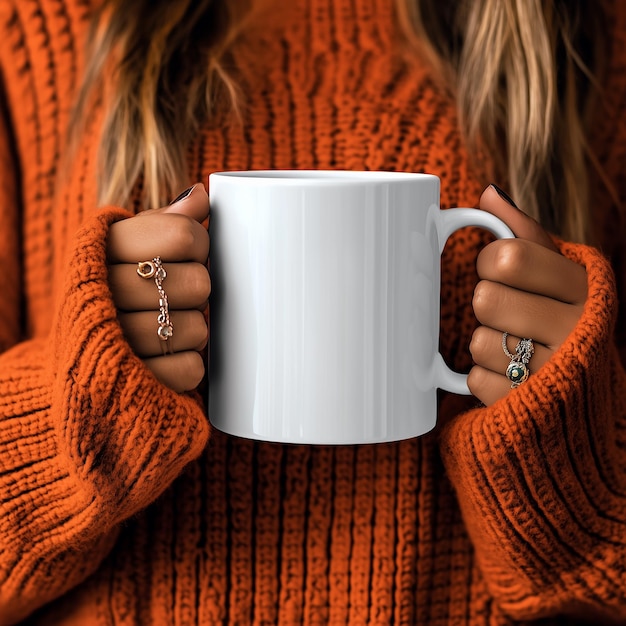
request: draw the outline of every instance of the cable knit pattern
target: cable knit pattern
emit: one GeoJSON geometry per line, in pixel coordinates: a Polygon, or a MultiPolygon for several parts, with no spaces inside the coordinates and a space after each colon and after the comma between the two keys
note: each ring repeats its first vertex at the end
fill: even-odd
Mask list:
{"type": "MultiPolygon", "coordinates": [[[[95,110],[64,185],[56,184],[89,15],[91,0],[0,0],[0,294],[0,626],[138,626],[348,624],[502,626],[539,621],[544,625],[570,623],[569,614],[596,624],[626,619],[626,378],[612,340],[618,306],[612,273],[603,255],[585,246],[562,244],[563,253],[588,268],[590,296],[581,320],[555,356],[525,384],[491,407],[477,409],[475,400],[445,395],[436,432],[397,444],[366,446],[285,446],[240,440],[210,430],[197,396],[174,394],[156,381],[124,340],[107,285],[105,242],[110,223],[130,216],[136,208],[96,207],[96,141],[102,111],[95,110]]],[[[454,105],[421,62],[404,58],[395,45],[400,39],[389,0],[296,0],[263,17],[232,52],[247,105],[241,123],[221,119],[205,126],[188,154],[192,180],[205,180],[213,170],[262,168],[333,168],[429,171],[442,177],[442,206],[474,205],[486,184],[460,139],[454,105]]],[[[486,236],[473,228],[454,234],[443,259],[441,350],[452,366],[466,370],[471,364],[467,343],[475,324],[470,305],[476,278],[475,257],[486,236]]],[[[626,78],[626,11],[616,2],[608,95],[597,132],[600,159],[624,202],[626,78]]],[[[595,209],[609,218],[616,213],[608,198],[595,209]]]]}
{"type": "MultiPolygon", "coordinates": [[[[568,245],[565,252],[588,269],[590,295],[583,317],[586,323],[579,325],[548,364],[533,376],[531,381],[485,411],[477,410],[454,419],[444,430],[443,452],[450,478],[454,482],[483,575],[491,590],[508,612],[529,618],[542,614],[548,615],[569,602],[589,611],[589,604],[599,614],[623,611],[625,576],[624,565],[626,504],[624,486],[624,455],[613,414],[592,407],[611,407],[616,389],[624,389],[624,372],[615,370],[616,356],[610,342],[616,305],[610,270],[605,260],[592,250],[568,245]],[[518,543],[521,549],[511,552],[511,545],[518,543]]],[[[623,414],[623,398],[614,404],[623,414]]]]}
{"type": "Polygon", "coordinates": [[[0,422],[0,478],[3,512],[0,522],[3,566],[0,572],[0,604],[10,621],[28,607],[3,608],[7,597],[30,597],[42,602],[58,596],[93,571],[110,548],[118,524],[151,503],[181,471],[186,463],[200,454],[207,439],[208,425],[199,404],[190,397],[182,397],[167,390],[154,379],[124,341],[108,287],[105,260],[105,235],[110,222],[130,215],[116,208],[96,213],[78,233],[49,342],[33,340],[19,345],[3,355],[0,383],[4,391],[3,418],[0,422]]]}

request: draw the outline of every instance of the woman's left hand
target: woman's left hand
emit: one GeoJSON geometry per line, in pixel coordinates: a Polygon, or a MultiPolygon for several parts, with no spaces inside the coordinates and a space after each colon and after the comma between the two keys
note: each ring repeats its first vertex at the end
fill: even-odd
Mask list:
{"type": "Polygon", "coordinates": [[[534,352],[528,364],[531,376],[552,356],[573,329],[580,317],[587,294],[587,276],[584,268],[560,254],[549,235],[537,222],[519,210],[493,186],[489,186],[481,196],[479,206],[503,220],[516,235],[516,239],[501,239],[487,245],[480,253],[477,262],[477,269],[480,281],[475,290],[473,301],[474,312],[480,325],[473,334],[470,349],[475,365],[469,374],[468,383],[471,392],[486,405],[490,405],[511,391],[511,381],[504,375],[511,360],[504,352],[502,345],[503,332],[508,332],[507,345],[509,352],[514,354],[520,338],[531,338],[534,343],[534,352]]]}

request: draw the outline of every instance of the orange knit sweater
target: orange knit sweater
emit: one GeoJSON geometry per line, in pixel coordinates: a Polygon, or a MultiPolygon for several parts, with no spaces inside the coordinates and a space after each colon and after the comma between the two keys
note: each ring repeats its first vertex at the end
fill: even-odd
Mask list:
{"type": "MultiPolygon", "coordinates": [[[[610,266],[598,252],[580,245],[563,245],[563,252],[588,268],[589,299],[580,322],[554,357],[526,383],[489,408],[471,408],[453,396],[443,400],[437,432],[397,444],[348,447],[288,446],[249,442],[210,431],[198,398],[174,393],[158,383],[125,343],[107,285],[104,247],[109,223],[131,215],[133,208],[95,207],[96,128],[88,128],[65,187],[54,187],[74,90],[82,63],[90,0],[0,0],[0,536],[0,625],[24,623],[49,626],[378,624],[497,625],[545,619],[542,624],[564,623],[562,614],[626,623],[626,380],[613,339],[617,302],[610,266]]],[[[475,204],[484,185],[459,137],[453,105],[420,62],[402,62],[393,49],[399,38],[389,0],[296,0],[285,3],[280,16],[239,43],[233,53],[249,103],[243,122],[204,127],[189,156],[192,180],[204,180],[214,170],[264,168],[330,168],[429,171],[442,177],[443,206],[475,204]]],[[[470,228],[452,238],[444,259],[442,299],[442,351],[456,368],[470,367],[467,340],[474,325],[470,304],[475,279],[474,260],[482,235],[470,228]]],[[[595,138],[601,162],[625,202],[626,190],[626,10],[612,18],[610,83],[595,138]]]]}

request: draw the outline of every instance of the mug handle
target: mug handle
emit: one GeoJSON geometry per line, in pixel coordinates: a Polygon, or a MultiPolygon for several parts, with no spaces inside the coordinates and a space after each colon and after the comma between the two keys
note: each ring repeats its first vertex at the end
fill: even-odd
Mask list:
{"type": "MultiPolygon", "coordinates": [[[[501,220],[495,216],[482,210],[471,208],[454,208],[445,210],[439,210],[438,236],[439,242],[439,253],[441,254],[447,240],[454,231],[460,228],[468,226],[476,226],[484,228],[489,231],[497,237],[502,239],[515,237],[510,228],[501,220]]],[[[467,382],[467,375],[455,372],[448,367],[440,353],[436,352],[434,365],[434,381],[438,388],[451,392],[463,395],[471,395],[467,382]]]]}

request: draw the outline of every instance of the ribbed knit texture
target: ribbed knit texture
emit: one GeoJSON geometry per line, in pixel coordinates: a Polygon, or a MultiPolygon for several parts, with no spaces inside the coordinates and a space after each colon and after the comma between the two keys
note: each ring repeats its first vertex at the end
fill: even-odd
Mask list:
{"type": "MultiPolygon", "coordinates": [[[[519,388],[490,408],[475,408],[476,401],[452,397],[443,399],[439,428],[428,436],[396,444],[354,447],[283,446],[238,440],[210,430],[196,396],[179,396],[159,384],[125,343],[106,282],[105,239],[109,223],[131,215],[118,207],[95,208],[96,127],[87,129],[66,187],[55,190],[55,179],[82,54],[89,9],[87,0],[0,0],[0,57],[3,94],[0,127],[0,626],[19,622],[49,626],[137,626],[349,624],[501,625],[546,618],[543,624],[566,623],[558,615],[568,612],[600,624],[610,614],[626,623],[626,378],[611,339],[616,319],[616,294],[608,264],[597,251],[578,245],[563,245],[563,252],[588,268],[590,297],[580,322],[552,360],[519,388]]],[[[425,65],[392,54],[399,37],[389,0],[293,0],[237,46],[234,55],[248,102],[243,121],[206,126],[189,154],[192,180],[204,180],[214,170],[261,168],[330,168],[429,171],[442,177],[442,206],[475,204],[484,185],[460,139],[453,102],[439,90],[425,65]]],[[[476,277],[473,262],[484,235],[470,228],[452,237],[444,258],[442,297],[442,351],[456,368],[470,367],[467,342],[474,324],[470,304],[476,277]]],[[[626,11],[620,9],[614,23],[609,94],[596,137],[607,172],[626,202],[626,11]]]]}

